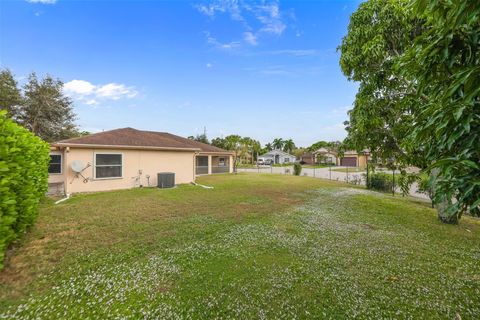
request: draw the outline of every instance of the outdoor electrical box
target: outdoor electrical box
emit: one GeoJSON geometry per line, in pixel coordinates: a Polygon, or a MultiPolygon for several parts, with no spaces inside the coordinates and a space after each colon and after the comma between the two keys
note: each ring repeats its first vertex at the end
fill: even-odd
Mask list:
{"type": "Polygon", "coordinates": [[[161,172],[163,173],[158,173],[158,178],[157,187],[160,188],[173,188],[175,185],[175,173],[169,172],[161,172]]]}

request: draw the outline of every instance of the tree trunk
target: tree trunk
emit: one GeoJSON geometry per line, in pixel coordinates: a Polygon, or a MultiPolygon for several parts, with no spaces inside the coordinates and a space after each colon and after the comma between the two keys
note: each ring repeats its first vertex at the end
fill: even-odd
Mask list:
{"type": "MultiPolygon", "coordinates": [[[[439,220],[443,222],[443,223],[452,224],[458,224],[459,219],[460,215],[448,212],[448,209],[451,204],[451,199],[449,202],[446,198],[441,201],[436,203],[436,204],[438,215],[439,220]]],[[[434,198],[436,194],[436,187],[435,182],[437,179],[440,172],[439,169],[436,168],[432,170],[431,174],[433,177],[433,182],[431,186],[432,194],[432,198],[434,198]]]]}

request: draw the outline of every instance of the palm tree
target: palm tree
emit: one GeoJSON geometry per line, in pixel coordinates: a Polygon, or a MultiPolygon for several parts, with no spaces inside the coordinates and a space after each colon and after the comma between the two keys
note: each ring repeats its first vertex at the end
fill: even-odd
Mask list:
{"type": "Polygon", "coordinates": [[[283,150],[286,152],[290,153],[295,149],[295,145],[292,139],[287,139],[289,140],[284,141],[283,146],[283,150]]]}
{"type": "Polygon", "coordinates": [[[279,149],[279,150],[283,149],[284,143],[284,142],[282,138],[275,138],[272,143],[274,149],[279,149]]]}
{"type": "Polygon", "coordinates": [[[267,143],[265,146],[265,148],[268,152],[269,151],[273,150],[273,145],[271,143],[267,143]]]}

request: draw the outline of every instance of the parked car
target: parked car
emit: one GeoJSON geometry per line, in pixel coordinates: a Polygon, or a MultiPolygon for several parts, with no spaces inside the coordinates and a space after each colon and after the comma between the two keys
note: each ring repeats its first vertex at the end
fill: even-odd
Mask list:
{"type": "Polygon", "coordinates": [[[271,159],[266,159],[264,162],[265,165],[272,165],[273,164],[273,160],[271,159]]]}

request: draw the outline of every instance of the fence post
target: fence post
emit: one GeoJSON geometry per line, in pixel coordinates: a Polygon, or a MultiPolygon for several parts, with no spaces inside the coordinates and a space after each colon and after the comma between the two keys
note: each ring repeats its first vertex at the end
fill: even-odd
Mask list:
{"type": "Polygon", "coordinates": [[[348,172],[348,166],[346,166],[346,183],[348,183],[348,177],[349,179],[348,172]]]}
{"type": "Polygon", "coordinates": [[[330,164],[329,169],[329,180],[331,180],[331,167],[332,167],[330,164]]]}
{"type": "Polygon", "coordinates": [[[395,195],[395,169],[394,167],[392,173],[393,174],[392,181],[393,179],[392,194],[394,197],[395,195]]]}
{"type": "Polygon", "coordinates": [[[316,175],[316,168],[314,164],[313,172],[313,176],[315,179],[316,175]]]}
{"type": "Polygon", "coordinates": [[[369,164],[367,160],[366,171],[367,169],[366,176],[366,186],[368,190],[369,173],[369,164]]]}

